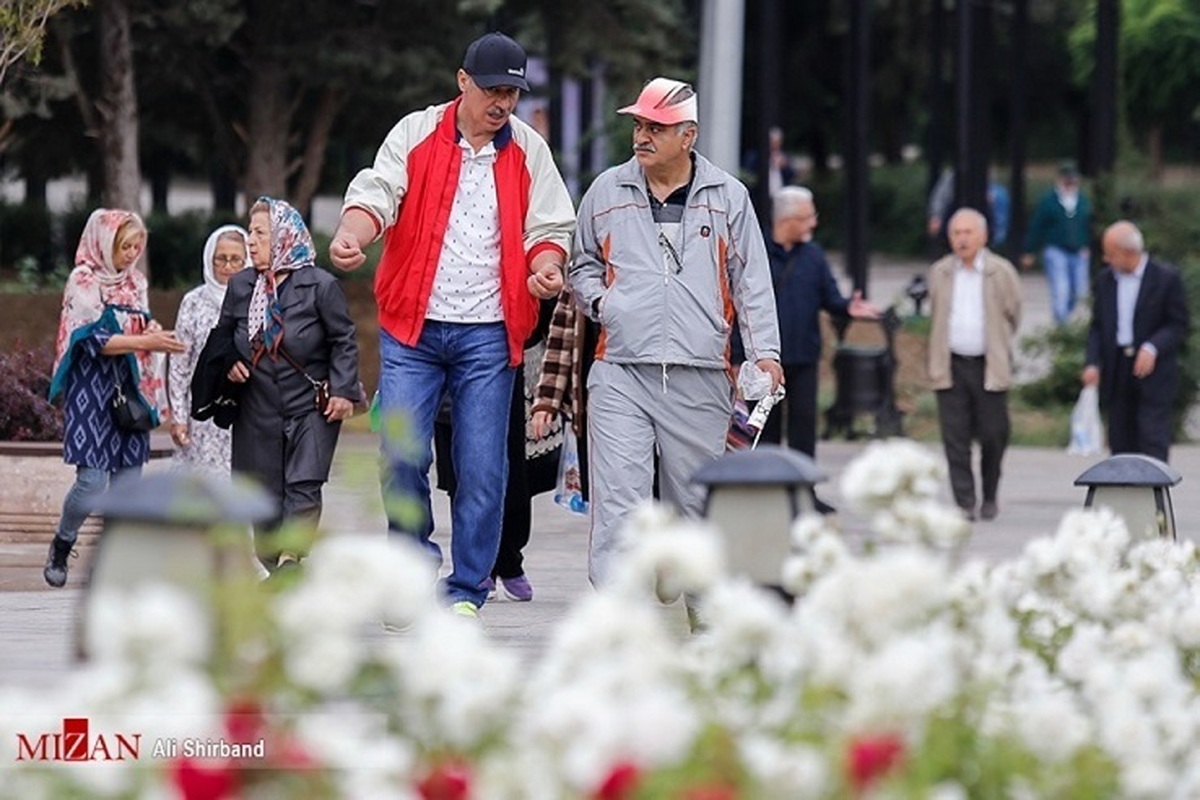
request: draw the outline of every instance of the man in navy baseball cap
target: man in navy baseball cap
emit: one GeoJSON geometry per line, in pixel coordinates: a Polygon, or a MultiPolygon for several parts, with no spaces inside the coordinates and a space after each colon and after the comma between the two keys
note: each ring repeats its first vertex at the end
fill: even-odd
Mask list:
{"type": "Polygon", "coordinates": [[[526,73],[527,57],[525,50],[514,40],[503,33],[493,32],[480,37],[470,44],[464,57],[462,68],[480,88],[488,89],[498,86],[511,86],[527,92],[530,87],[525,77],[526,73]]]}

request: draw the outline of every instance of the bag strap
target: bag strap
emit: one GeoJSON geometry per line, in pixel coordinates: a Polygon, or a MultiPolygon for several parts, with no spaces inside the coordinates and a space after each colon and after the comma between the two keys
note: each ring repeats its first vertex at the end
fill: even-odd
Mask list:
{"type": "Polygon", "coordinates": [[[276,351],[285,359],[285,361],[310,382],[314,388],[319,387],[322,382],[315,379],[307,373],[306,369],[293,358],[281,344],[276,351]]]}

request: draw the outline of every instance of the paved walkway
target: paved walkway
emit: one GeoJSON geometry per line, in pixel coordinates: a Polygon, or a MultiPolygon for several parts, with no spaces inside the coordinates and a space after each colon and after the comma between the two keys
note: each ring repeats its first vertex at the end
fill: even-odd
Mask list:
{"type": "MultiPolygon", "coordinates": [[[[533,538],[527,549],[527,572],[536,590],[534,602],[518,603],[500,599],[486,605],[482,613],[487,632],[496,643],[516,650],[531,660],[544,650],[554,629],[574,600],[591,590],[586,577],[587,520],[555,506],[546,494],[535,501],[533,538]]],[[[1097,460],[1068,455],[1064,451],[1038,448],[1012,448],[1006,459],[1000,499],[1001,513],[996,521],[975,523],[966,557],[995,561],[1018,553],[1028,540],[1053,531],[1064,512],[1082,505],[1085,491],[1073,485],[1075,477],[1097,460]]],[[[51,685],[57,675],[71,668],[72,633],[83,596],[79,589],[0,592],[0,684],[51,685]]],[[[383,517],[377,494],[374,437],[357,435],[345,437],[327,494],[325,525],[329,531],[361,531],[383,535],[383,517]]],[[[1193,539],[1200,526],[1200,495],[1191,484],[1200,481],[1200,445],[1174,448],[1172,462],[1186,478],[1173,495],[1181,535],[1193,539]]],[[[821,487],[822,497],[839,507],[837,480],[846,463],[862,451],[867,442],[820,442],[817,461],[832,479],[821,487]]],[[[848,536],[857,539],[868,530],[866,520],[842,509],[837,522],[848,536]]],[[[449,529],[448,505],[443,493],[435,493],[435,515],[440,537],[449,529]]],[[[32,570],[39,570],[44,544],[31,549],[32,570]]],[[[663,610],[684,625],[682,608],[678,605],[663,610]]],[[[69,586],[79,586],[75,575],[84,574],[79,563],[69,586]]],[[[948,487],[942,498],[949,503],[948,487]]]]}
{"type": "MultiPolygon", "coordinates": [[[[533,603],[517,603],[501,599],[487,605],[482,613],[488,633],[496,641],[534,659],[545,648],[552,631],[575,599],[591,590],[586,579],[587,520],[555,506],[547,494],[535,500],[533,539],[527,550],[527,570],[536,591],[533,603]]],[[[0,590],[0,684],[47,685],[71,666],[72,635],[82,597],[76,576],[85,574],[86,558],[74,564],[74,574],[67,590],[45,590],[38,579],[46,545],[40,544],[15,553],[0,553],[18,570],[30,570],[30,581],[6,581],[0,590]],[[25,588],[18,591],[4,591],[4,586],[25,588]]],[[[1001,515],[996,521],[977,524],[966,554],[993,560],[1016,554],[1028,539],[1053,531],[1064,511],[1082,505],[1084,491],[1071,485],[1075,477],[1097,459],[1082,459],[1051,449],[1013,448],[1007,457],[1001,492],[1001,515]]],[[[373,435],[344,435],[333,478],[327,489],[324,525],[328,531],[356,531],[383,534],[384,526],[377,485],[377,446],[373,435]]],[[[1176,448],[1173,462],[1186,478],[1175,498],[1180,529],[1187,534],[1200,527],[1200,492],[1192,491],[1188,480],[1200,483],[1200,445],[1176,448]]],[[[876,260],[872,267],[868,294],[881,306],[896,302],[904,313],[910,308],[903,289],[924,264],[876,260]]],[[[820,493],[836,506],[841,504],[836,482],[845,464],[866,446],[866,442],[822,442],[818,448],[818,462],[832,480],[820,493]]],[[[1022,336],[1046,325],[1050,318],[1045,282],[1039,272],[1021,275],[1025,302],[1022,336]]],[[[838,520],[847,535],[857,538],[867,531],[866,521],[843,511],[838,520]]],[[[449,530],[448,504],[443,493],[435,493],[434,504],[439,536],[449,530]]],[[[683,627],[683,610],[678,604],[664,612],[676,615],[683,627]]]]}

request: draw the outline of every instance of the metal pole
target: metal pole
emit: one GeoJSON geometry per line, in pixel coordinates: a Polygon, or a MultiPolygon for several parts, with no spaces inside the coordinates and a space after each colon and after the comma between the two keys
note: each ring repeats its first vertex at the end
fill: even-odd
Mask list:
{"type": "Polygon", "coordinates": [[[760,155],[757,165],[757,180],[753,195],[760,225],[769,232],[772,204],[770,193],[770,129],[780,124],[780,96],[781,92],[780,65],[782,61],[780,27],[779,0],[761,0],[758,55],[759,99],[758,129],[756,133],[756,147],[760,155]]]}
{"type": "Polygon", "coordinates": [[[868,194],[869,186],[868,163],[870,136],[869,100],[870,96],[869,74],[870,62],[870,0],[852,0],[850,4],[850,29],[847,53],[848,107],[845,172],[846,180],[846,269],[852,278],[854,288],[867,296],[868,269],[868,194]]]}
{"type": "Polygon", "coordinates": [[[1013,0],[1011,77],[1011,140],[1010,147],[1011,161],[1010,194],[1011,202],[1008,246],[1007,251],[1014,258],[1020,255],[1023,247],[1026,227],[1025,196],[1026,185],[1025,181],[1027,113],[1027,78],[1026,63],[1029,27],[1028,0],[1013,0]]]}
{"type": "Polygon", "coordinates": [[[1119,7],[1118,0],[1097,0],[1096,19],[1095,66],[1092,86],[1093,102],[1091,172],[1096,176],[1111,172],[1115,164],[1117,115],[1117,86],[1119,7]]]}
{"type": "Polygon", "coordinates": [[[717,166],[733,174],[738,173],[742,95],[742,78],[744,19],[744,0],[705,0],[703,7],[698,97],[701,133],[699,149],[717,166]]]}
{"type": "Polygon", "coordinates": [[[979,102],[976,58],[975,48],[977,44],[975,11],[972,0],[957,0],[956,9],[955,76],[955,129],[956,133],[955,152],[955,208],[968,206],[986,213],[986,175],[980,180],[978,164],[979,128],[985,106],[979,102]]]}

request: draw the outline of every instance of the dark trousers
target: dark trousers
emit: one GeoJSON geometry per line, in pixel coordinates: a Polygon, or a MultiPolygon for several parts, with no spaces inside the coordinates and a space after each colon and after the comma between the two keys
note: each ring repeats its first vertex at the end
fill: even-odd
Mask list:
{"type": "Polygon", "coordinates": [[[1116,368],[1113,375],[1113,395],[1107,410],[1109,446],[1112,454],[1127,453],[1141,453],[1167,462],[1171,435],[1172,404],[1175,391],[1163,391],[1161,386],[1156,387],[1159,391],[1144,391],[1144,383],[1132,374],[1134,356],[1118,355],[1116,368]]]}
{"type": "Polygon", "coordinates": [[[940,428],[954,500],[961,508],[974,510],[977,500],[972,464],[972,441],[979,441],[981,454],[980,463],[982,496],[983,502],[995,502],[1001,471],[1001,462],[1011,434],[1007,404],[1007,392],[989,392],[984,389],[985,359],[981,357],[951,356],[952,387],[936,392],[940,428]]]}
{"type": "MultiPolygon", "coordinates": [[[[504,500],[500,544],[491,573],[492,577],[511,578],[523,575],[523,550],[530,540],[532,520],[531,491],[525,447],[526,413],[524,395],[524,383],[519,374],[511,394],[506,446],[508,466],[504,500]]],[[[458,488],[451,451],[452,429],[447,420],[440,418],[434,424],[434,445],[437,453],[438,475],[438,486],[448,492],[452,505],[458,488]]]]}
{"type": "Polygon", "coordinates": [[[819,364],[783,364],[786,393],[781,405],[777,405],[768,417],[759,441],[778,444],[782,442],[785,429],[788,446],[811,457],[815,457],[817,426],[817,410],[819,375],[819,364]]]}

